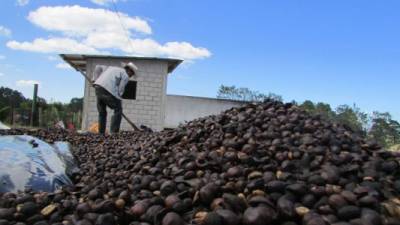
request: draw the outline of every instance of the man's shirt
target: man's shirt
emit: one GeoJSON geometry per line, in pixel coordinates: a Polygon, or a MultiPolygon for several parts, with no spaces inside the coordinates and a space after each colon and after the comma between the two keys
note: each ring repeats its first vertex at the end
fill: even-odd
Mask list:
{"type": "Polygon", "coordinates": [[[122,99],[121,95],[122,96],[124,92],[124,90],[129,80],[129,76],[127,74],[125,70],[119,67],[109,66],[103,66],[99,65],[101,66],[96,66],[94,73],[93,79],[95,80],[94,84],[102,87],[105,89],[114,96],[119,99],[122,99]]]}

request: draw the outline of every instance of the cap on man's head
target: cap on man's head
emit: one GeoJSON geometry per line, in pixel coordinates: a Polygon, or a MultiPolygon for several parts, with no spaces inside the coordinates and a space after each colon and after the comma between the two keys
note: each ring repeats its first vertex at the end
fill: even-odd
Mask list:
{"type": "Polygon", "coordinates": [[[127,67],[136,73],[138,69],[138,68],[134,63],[130,62],[126,63],[123,63],[122,65],[125,69],[127,67]]]}

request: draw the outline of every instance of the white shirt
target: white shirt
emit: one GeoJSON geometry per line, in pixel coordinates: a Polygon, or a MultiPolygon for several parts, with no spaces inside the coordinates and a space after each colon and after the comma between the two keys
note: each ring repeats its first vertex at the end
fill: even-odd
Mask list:
{"type": "Polygon", "coordinates": [[[122,99],[121,95],[122,96],[124,92],[125,87],[129,80],[129,77],[126,72],[125,69],[118,67],[97,65],[94,72],[93,79],[95,80],[94,84],[101,86],[114,96],[119,99],[122,99]]]}

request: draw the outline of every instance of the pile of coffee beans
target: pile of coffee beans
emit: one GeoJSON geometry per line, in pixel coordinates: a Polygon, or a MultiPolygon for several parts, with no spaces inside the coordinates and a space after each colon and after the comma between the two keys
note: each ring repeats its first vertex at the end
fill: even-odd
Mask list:
{"type": "Polygon", "coordinates": [[[74,146],[73,153],[80,167],[80,173],[73,177],[74,185],[65,187],[53,193],[33,192],[28,190],[18,193],[0,193],[0,225],[16,224],[53,225],[147,225],[151,224],[170,225],[196,224],[203,225],[351,225],[400,225],[400,181],[399,154],[382,149],[376,142],[365,139],[345,126],[327,121],[316,115],[309,115],[293,104],[271,101],[257,104],[250,104],[226,111],[218,115],[197,119],[172,130],[157,132],[122,132],[117,135],[78,134],[61,130],[4,130],[0,134],[30,134],[48,142],[67,141],[74,146]]]}

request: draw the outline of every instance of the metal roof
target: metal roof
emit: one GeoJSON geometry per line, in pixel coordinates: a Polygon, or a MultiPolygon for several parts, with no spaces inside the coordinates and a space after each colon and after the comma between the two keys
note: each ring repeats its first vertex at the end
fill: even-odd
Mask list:
{"type": "Polygon", "coordinates": [[[125,59],[138,60],[151,60],[164,61],[168,63],[168,73],[171,73],[183,60],[167,58],[147,57],[143,57],[123,56],[101,55],[93,55],[73,54],[60,54],[60,57],[72,67],[76,70],[82,72],[86,72],[86,68],[87,60],[91,58],[112,59],[120,59],[127,60],[125,59]]]}

